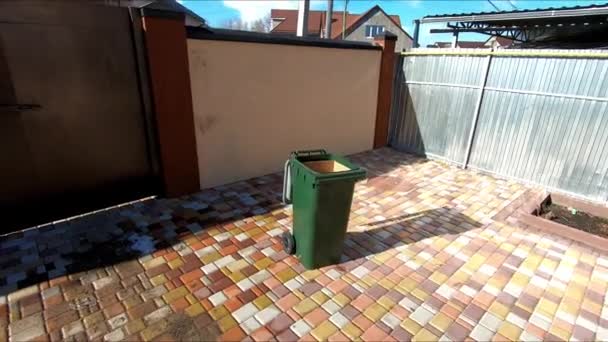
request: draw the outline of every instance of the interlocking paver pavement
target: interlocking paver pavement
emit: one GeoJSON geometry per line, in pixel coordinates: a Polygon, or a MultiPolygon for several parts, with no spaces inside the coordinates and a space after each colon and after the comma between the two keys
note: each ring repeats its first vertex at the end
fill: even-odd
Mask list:
{"type": "Polygon", "coordinates": [[[283,252],[277,236],[291,226],[291,211],[280,204],[282,178],[280,173],[211,189],[183,198],[145,201],[9,236],[0,241],[0,340],[194,340],[331,340],[461,340],[608,339],[608,308],[606,304],[608,256],[589,247],[518,224],[516,209],[539,191],[517,183],[451,167],[384,148],[352,156],[353,160],[369,170],[369,180],[357,184],[343,259],[340,264],[307,272],[296,258],[283,252]]]}

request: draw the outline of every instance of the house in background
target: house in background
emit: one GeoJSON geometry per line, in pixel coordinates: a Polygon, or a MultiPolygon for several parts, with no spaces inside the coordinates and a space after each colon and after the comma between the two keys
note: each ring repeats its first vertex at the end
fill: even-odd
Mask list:
{"type": "MultiPolygon", "coordinates": [[[[486,48],[485,43],[486,42],[480,41],[458,41],[456,44],[456,48],[486,48]]],[[[435,43],[427,45],[428,48],[452,48],[452,42],[435,42],[435,43]]]]}
{"type": "Polygon", "coordinates": [[[497,36],[491,36],[485,43],[485,47],[496,49],[506,48],[510,48],[514,43],[514,40],[505,37],[497,36]]]}
{"type": "MultiPolygon", "coordinates": [[[[513,44],[514,40],[504,37],[497,36],[493,36],[485,41],[457,41],[456,48],[490,48],[494,49],[509,48],[513,44]]],[[[427,45],[427,48],[452,48],[452,42],[435,42],[435,43],[427,45]]]]}
{"type": "MultiPolygon", "coordinates": [[[[346,12],[346,21],[343,25],[344,12],[340,11],[334,11],[332,17],[332,39],[342,39],[343,28],[345,27],[344,34],[344,39],[348,40],[368,42],[373,40],[375,36],[385,31],[389,31],[397,36],[396,51],[398,52],[412,47],[412,37],[403,29],[398,15],[389,15],[379,6],[377,5],[362,14],[355,14],[346,12]]],[[[271,34],[296,35],[298,10],[272,9],[271,14],[272,25],[271,34]]],[[[322,38],[325,34],[325,28],[327,16],[325,11],[310,11],[308,18],[308,36],[322,38]]]]}

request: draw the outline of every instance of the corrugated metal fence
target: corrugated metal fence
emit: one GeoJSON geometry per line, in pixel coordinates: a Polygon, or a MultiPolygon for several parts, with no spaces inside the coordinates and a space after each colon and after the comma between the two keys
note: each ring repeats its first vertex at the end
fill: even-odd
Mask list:
{"type": "Polygon", "coordinates": [[[608,202],[608,53],[600,51],[544,50],[508,50],[498,51],[458,49],[416,49],[400,57],[396,75],[391,120],[390,144],[395,148],[533,183],[598,201],[608,202]]]}

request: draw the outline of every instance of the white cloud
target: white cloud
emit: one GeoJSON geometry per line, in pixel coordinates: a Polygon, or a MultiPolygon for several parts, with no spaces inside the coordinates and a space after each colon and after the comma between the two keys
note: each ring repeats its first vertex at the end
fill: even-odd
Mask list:
{"type": "Polygon", "coordinates": [[[411,6],[412,7],[416,8],[420,7],[421,3],[422,5],[422,0],[411,0],[407,1],[407,4],[411,6]]]}
{"type": "Polygon", "coordinates": [[[242,20],[246,22],[252,22],[264,17],[269,13],[271,9],[298,9],[298,1],[231,1],[225,0],[223,5],[237,10],[242,20]]]}
{"type": "MultiPolygon", "coordinates": [[[[295,0],[252,0],[244,1],[224,0],[224,5],[238,11],[242,20],[246,22],[252,22],[266,16],[273,9],[297,9],[299,1],[295,0]]],[[[321,8],[327,1],[320,0],[316,1],[311,1],[311,9],[316,9],[321,8]]]]}

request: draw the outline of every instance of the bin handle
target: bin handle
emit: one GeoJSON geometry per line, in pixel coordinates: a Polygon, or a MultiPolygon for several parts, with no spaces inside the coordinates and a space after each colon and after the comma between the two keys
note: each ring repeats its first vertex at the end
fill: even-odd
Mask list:
{"type": "Polygon", "coordinates": [[[315,150],[299,150],[292,152],[292,156],[293,155],[296,157],[304,156],[323,155],[327,155],[328,153],[323,149],[317,149],[315,150]]]}
{"type": "Polygon", "coordinates": [[[284,168],[283,183],[282,202],[287,205],[291,203],[291,159],[288,159],[285,163],[284,168]]]}

